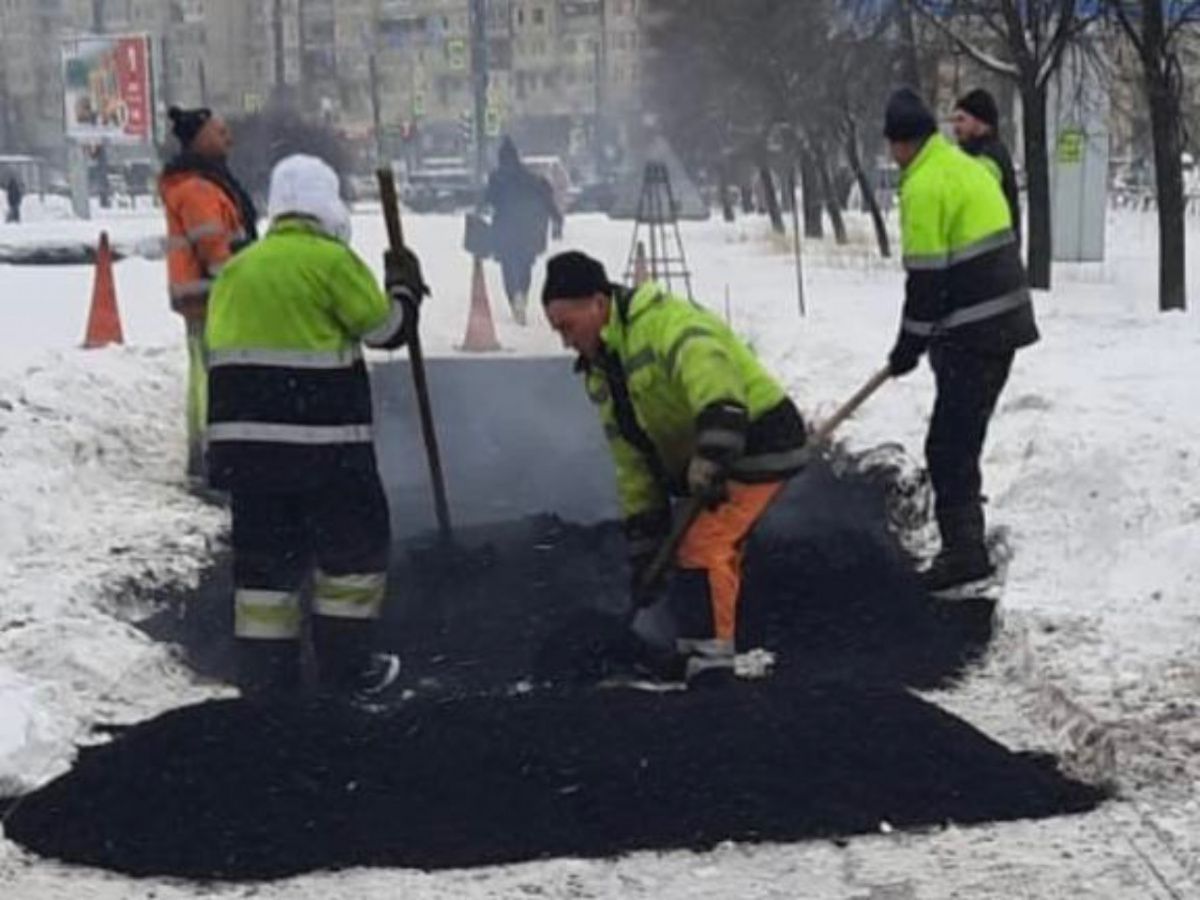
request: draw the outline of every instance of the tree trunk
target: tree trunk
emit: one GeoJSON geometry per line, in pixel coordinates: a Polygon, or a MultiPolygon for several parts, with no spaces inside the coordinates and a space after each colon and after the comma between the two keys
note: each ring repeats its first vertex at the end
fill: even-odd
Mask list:
{"type": "Polygon", "coordinates": [[[921,93],[921,78],[912,7],[907,3],[897,3],[896,8],[900,35],[899,48],[899,71],[901,83],[908,85],[919,94],[921,93]]]}
{"type": "Polygon", "coordinates": [[[798,154],[801,178],[801,190],[804,218],[804,233],[807,238],[823,239],[824,235],[818,173],[816,165],[811,153],[807,150],[800,150],[798,154]]]}
{"type": "Polygon", "coordinates": [[[729,171],[727,163],[723,162],[718,166],[718,177],[721,207],[724,221],[732,224],[736,219],[735,212],[730,193],[729,171]]]}
{"type": "Polygon", "coordinates": [[[755,208],[753,194],[753,187],[744,181],[739,187],[743,214],[748,216],[754,214],[755,208]]]}
{"type": "Polygon", "coordinates": [[[782,212],[786,214],[790,214],[795,203],[796,197],[795,192],[789,192],[788,186],[792,180],[786,177],[780,178],[781,206],[782,212]]]}
{"type": "Polygon", "coordinates": [[[1031,78],[1021,81],[1021,91],[1023,110],[1025,164],[1027,176],[1028,208],[1028,270],[1030,286],[1040,289],[1049,289],[1051,285],[1052,243],[1049,166],[1049,152],[1047,130],[1047,94],[1045,86],[1037,86],[1031,78]]]}
{"type": "Polygon", "coordinates": [[[878,204],[874,189],[863,168],[858,145],[856,124],[851,117],[847,117],[846,153],[848,162],[856,178],[865,207],[870,213],[881,257],[890,258],[890,243],[885,221],[878,204]]]}
{"type": "Polygon", "coordinates": [[[779,202],[779,198],[771,171],[766,162],[759,162],[759,173],[763,196],[774,233],[784,234],[786,230],[779,202]]]}
{"type": "Polygon", "coordinates": [[[836,243],[840,246],[848,243],[848,237],[842,212],[842,208],[829,169],[827,161],[823,158],[819,165],[820,180],[826,208],[832,224],[836,243]]]}
{"type": "Polygon", "coordinates": [[[1160,63],[1154,76],[1147,72],[1146,83],[1154,148],[1156,192],[1159,234],[1159,308],[1163,311],[1186,309],[1185,208],[1180,133],[1180,104],[1166,75],[1162,73],[1160,63]]]}

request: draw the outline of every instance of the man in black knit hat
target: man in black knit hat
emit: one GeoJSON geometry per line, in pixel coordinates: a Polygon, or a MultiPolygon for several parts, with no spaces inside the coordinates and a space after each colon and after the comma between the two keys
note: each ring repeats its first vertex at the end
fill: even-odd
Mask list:
{"type": "Polygon", "coordinates": [[[902,376],[916,368],[927,350],[935,377],[937,393],[925,447],[942,547],[921,579],[930,591],[941,594],[990,577],[994,570],[986,545],[980,459],[992,413],[1009,375],[1016,351],[1038,340],[1032,303],[1007,204],[999,183],[986,169],[940,135],[933,115],[918,95],[906,88],[895,91],[887,105],[884,131],[894,159],[901,168],[900,195],[902,244],[907,278],[901,327],[888,361],[893,376],[902,376]]]}
{"type": "Polygon", "coordinates": [[[663,638],[663,631],[638,626],[669,610],[676,633],[660,674],[710,682],[733,677],[746,540],[785,485],[806,463],[805,426],[793,402],[748,346],[712,313],[650,280],[633,289],[611,284],[601,262],[571,250],[548,261],[543,297],[547,318],[567,347],[577,352],[587,394],[598,409],[616,469],[616,485],[629,549],[634,601],[644,612],[634,619],[634,631],[663,638]],[[705,507],[691,524],[674,555],[675,574],[661,599],[648,569],[672,525],[672,498],[686,495],[702,501],[705,507]]]}
{"type": "Polygon", "coordinates": [[[1011,155],[999,136],[999,109],[993,96],[985,89],[974,89],[958,100],[952,118],[952,127],[959,146],[968,154],[979,159],[999,181],[1010,210],[1013,230],[1017,238],[1018,248],[1021,243],[1021,219],[1018,185],[1011,155]]]}
{"type": "Polygon", "coordinates": [[[233,140],[226,122],[207,108],[185,109],[170,107],[168,114],[180,150],[165,166],[158,182],[168,226],[167,260],[170,304],[185,320],[189,361],[187,408],[187,477],[194,488],[203,492],[206,488],[203,435],[207,413],[207,387],[206,358],[203,341],[209,289],[222,267],[238,249],[256,238],[257,213],[250,197],[227,168],[226,162],[233,140]]]}

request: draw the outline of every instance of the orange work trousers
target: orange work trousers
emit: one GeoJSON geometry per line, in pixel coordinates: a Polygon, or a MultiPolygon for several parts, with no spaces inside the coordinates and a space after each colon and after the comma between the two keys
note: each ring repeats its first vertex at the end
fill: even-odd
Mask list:
{"type": "Polygon", "coordinates": [[[741,584],[745,541],[754,526],[784,487],[785,481],[754,484],[728,482],[728,500],[715,509],[702,512],[684,537],[676,556],[676,565],[683,569],[706,570],[716,639],[733,641],[736,633],[736,617],[741,584]]]}

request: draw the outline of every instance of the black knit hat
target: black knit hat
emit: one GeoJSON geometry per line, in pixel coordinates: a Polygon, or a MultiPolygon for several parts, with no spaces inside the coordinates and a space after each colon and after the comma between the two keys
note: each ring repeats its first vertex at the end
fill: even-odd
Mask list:
{"type": "Polygon", "coordinates": [[[171,130],[183,148],[187,148],[206,124],[212,117],[212,111],[208,108],[184,109],[173,106],[168,109],[168,116],[172,123],[171,130]]]}
{"type": "Polygon", "coordinates": [[[891,95],[886,108],[884,134],[889,141],[899,141],[920,140],[937,132],[937,124],[933,115],[923,101],[912,89],[905,87],[897,90],[891,95]]]}
{"type": "Polygon", "coordinates": [[[584,299],[595,295],[609,293],[612,287],[604,267],[600,262],[579,251],[568,251],[555,256],[548,261],[542,299],[544,305],[560,300],[584,299]]]}
{"type": "Polygon", "coordinates": [[[999,109],[993,96],[987,91],[983,89],[976,89],[971,91],[958,100],[956,104],[956,109],[960,109],[996,130],[999,124],[999,109]]]}

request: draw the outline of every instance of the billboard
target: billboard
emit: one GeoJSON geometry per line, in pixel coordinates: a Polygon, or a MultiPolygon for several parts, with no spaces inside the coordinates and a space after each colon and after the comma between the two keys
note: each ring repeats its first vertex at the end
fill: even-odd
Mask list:
{"type": "Polygon", "coordinates": [[[150,52],[148,35],[136,35],[87,35],[64,40],[62,50],[65,126],[67,138],[84,143],[149,143],[153,137],[151,109],[150,52]]]}

